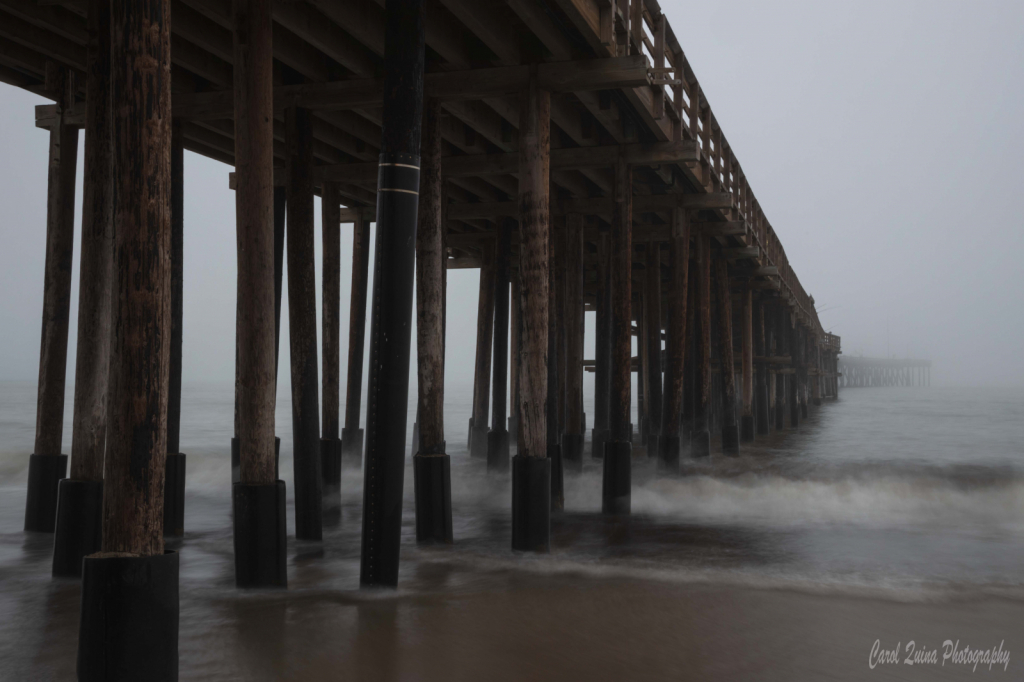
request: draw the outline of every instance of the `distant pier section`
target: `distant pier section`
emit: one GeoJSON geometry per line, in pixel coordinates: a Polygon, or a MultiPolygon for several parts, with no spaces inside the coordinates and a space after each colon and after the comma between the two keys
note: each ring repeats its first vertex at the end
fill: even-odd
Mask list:
{"type": "Polygon", "coordinates": [[[840,387],[879,387],[902,386],[930,386],[931,361],[919,359],[875,358],[842,356],[838,362],[840,387]]]}

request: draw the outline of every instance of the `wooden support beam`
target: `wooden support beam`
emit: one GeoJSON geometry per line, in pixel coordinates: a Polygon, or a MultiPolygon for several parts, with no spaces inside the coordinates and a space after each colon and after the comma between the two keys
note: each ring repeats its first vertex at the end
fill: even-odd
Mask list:
{"type": "Polygon", "coordinates": [[[551,466],[546,445],[547,426],[546,421],[548,335],[549,331],[548,286],[550,213],[549,208],[550,93],[544,87],[536,74],[529,81],[521,96],[519,194],[521,247],[519,264],[522,325],[520,352],[518,452],[513,461],[512,549],[547,552],[550,546],[550,514],[551,466]]]}
{"type": "MultiPolygon", "coordinates": [[[[641,55],[627,57],[573,61],[536,65],[538,82],[548,91],[565,92],[610,89],[648,83],[646,58],[641,55]]],[[[425,95],[446,101],[471,101],[517,93],[528,83],[530,66],[510,66],[432,73],[425,76],[425,95]]],[[[311,109],[357,109],[380,106],[383,95],[383,81],[376,79],[354,79],[341,81],[278,86],[274,92],[275,110],[280,111],[289,106],[299,106],[311,109]]],[[[190,118],[227,118],[231,110],[232,91],[223,90],[206,93],[183,93],[175,98],[175,115],[190,118]]]]}
{"type": "Polygon", "coordinates": [[[472,413],[468,443],[471,456],[479,458],[487,458],[487,435],[488,425],[492,338],[494,326],[494,295],[495,289],[494,268],[495,244],[492,238],[483,248],[478,299],[476,349],[472,413]]]}
{"type": "Polygon", "coordinates": [[[742,382],[740,437],[742,442],[751,442],[754,437],[754,415],[753,411],[754,395],[753,338],[754,333],[753,324],[753,291],[746,286],[741,295],[742,305],[740,314],[741,324],[742,382]]]}
{"type": "Polygon", "coordinates": [[[510,217],[504,219],[498,230],[498,238],[495,243],[494,293],[492,369],[493,373],[492,387],[491,426],[486,443],[488,470],[506,472],[509,466],[509,439],[507,428],[508,353],[509,329],[509,302],[511,238],[516,222],[510,217]]]}
{"type": "MultiPolygon", "coordinates": [[[[564,170],[614,166],[617,158],[624,156],[632,165],[643,165],[696,162],[697,150],[694,142],[688,141],[556,149],[551,151],[550,159],[551,169],[564,170]]],[[[467,177],[514,174],[518,172],[518,153],[513,153],[464,155],[444,157],[443,170],[445,177],[467,177]]],[[[321,166],[317,168],[318,177],[340,182],[361,183],[372,181],[376,176],[377,164],[372,162],[321,166]]]]}
{"type": "Polygon", "coordinates": [[[615,188],[610,247],[611,345],[610,437],[605,445],[602,498],[602,511],[607,514],[628,514],[630,510],[631,464],[631,449],[630,370],[632,314],[631,310],[632,288],[632,168],[621,158],[615,167],[615,188]]]}
{"type": "Polygon", "coordinates": [[[55,124],[50,130],[48,168],[42,329],[37,390],[37,408],[34,452],[30,458],[24,530],[53,533],[56,521],[58,481],[66,475],[67,457],[61,453],[63,429],[66,367],[70,306],[78,136],[77,128],[61,125],[62,112],[73,101],[75,89],[72,72],[54,62],[47,62],[46,86],[58,99],[58,112],[55,124]]]}
{"type": "Polygon", "coordinates": [[[583,215],[569,213],[566,217],[565,252],[565,302],[563,323],[566,331],[565,354],[565,368],[566,386],[565,390],[564,433],[562,441],[562,457],[566,467],[582,468],[582,462],[584,435],[583,430],[583,394],[582,375],[584,318],[583,215]]]}
{"type": "Polygon", "coordinates": [[[339,222],[353,222],[352,273],[350,292],[350,309],[345,411],[345,422],[342,434],[343,464],[356,469],[362,468],[364,431],[359,427],[360,421],[368,276],[371,218],[367,217],[368,209],[346,209],[339,212],[339,222]]]}
{"type": "Polygon", "coordinates": [[[643,319],[645,331],[644,338],[645,345],[647,372],[644,377],[645,393],[645,412],[647,419],[648,456],[653,458],[657,455],[662,428],[663,395],[662,390],[662,331],[661,269],[660,246],[655,242],[648,242],[645,246],[646,263],[643,288],[643,319]]]}
{"type": "Polygon", "coordinates": [[[658,454],[661,467],[666,471],[674,471],[678,468],[681,445],[679,434],[682,412],[684,386],[683,377],[686,333],[690,228],[688,213],[682,209],[674,209],[672,214],[671,237],[669,252],[670,282],[667,310],[667,329],[665,349],[664,406],[662,421],[662,440],[658,454]]]}
{"type": "Polygon", "coordinates": [[[693,338],[695,359],[694,370],[694,413],[691,437],[691,451],[694,457],[708,456],[710,452],[710,431],[709,418],[711,387],[711,260],[710,237],[705,234],[699,234],[694,237],[697,248],[694,288],[695,301],[693,338]]]}
{"type": "Polygon", "coordinates": [[[300,539],[322,540],[322,470],[320,454],[320,430],[317,382],[318,378],[314,251],[314,202],[312,168],[312,132],[310,111],[294,106],[286,111],[288,158],[288,218],[287,241],[293,440],[296,537],[300,539]]]}
{"type": "Polygon", "coordinates": [[[339,212],[341,208],[337,185],[327,181],[322,188],[322,314],[322,413],[321,438],[335,440],[340,438],[339,420],[340,416],[340,264],[341,234],[339,212]]]}
{"type": "MultiPolygon", "coordinates": [[[[113,238],[112,136],[110,103],[110,3],[106,0],[91,0],[90,8],[86,79],[87,99],[83,187],[83,204],[77,352],[70,478],[76,480],[102,482],[110,353],[113,238]]],[[[169,404],[168,423],[168,447],[174,444],[177,453],[177,434],[169,404]]],[[[174,382],[173,366],[170,379],[174,382]]]]}
{"type": "Polygon", "coordinates": [[[453,543],[450,474],[450,459],[447,453],[444,433],[445,297],[443,191],[440,165],[442,145],[439,104],[433,100],[427,100],[424,105],[421,152],[421,172],[416,241],[416,293],[418,380],[418,412],[419,442],[413,456],[417,543],[453,543]]]}
{"type": "MultiPolygon", "coordinates": [[[[114,316],[104,472],[104,517],[102,552],[118,552],[138,556],[163,556],[163,508],[168,366],[170,349],[170,170],[171,98],[170,77],[170,4],[156,0],[136,3],[116,2],[112,4],[111,35],[112,70],[111,79],[113,150],[115,272],[118,292],[114,299],[114,316]],[[135,64],[151,64],[153,78],[139,78],[135,64]]],[[[83,629],[89,623],[83,613],[83,629]]]]}

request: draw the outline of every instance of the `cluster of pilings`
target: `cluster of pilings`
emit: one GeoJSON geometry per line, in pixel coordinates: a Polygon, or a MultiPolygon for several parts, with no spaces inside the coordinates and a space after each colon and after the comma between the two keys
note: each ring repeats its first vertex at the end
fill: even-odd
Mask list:
{"type": "Polygon", "coordinates": [[[887,358],[868,358],[856,356],[845,357],[839,362],[840,384],[844,387],[919,387],[931,385],[931,360],[887,358]]]}
{"type": "MultiPolygon", "coordinates": [[[[84,120],[77,117],[75,70],[48,62],[44,92],[57,102],[36,121],[50,130],[47,246],[36,443],[30,462],[25,529],[55,533],[53,574],[83,576],[78,676],[82,679],[177,678],[178,560],[163,539],[184,533],[185,454],[180,453],[183,219],[183,151],[194,120],[230,121],[238,253],[234,437],[231,443],[234,558],[237,587],[287,587],[285,489],[279,475],[274,418],[284,257],[288,264],[296,538],[317,542],[339,515],[343,466],[363,466],[361,584],[394,587],[398,582],[414,288],[418,393],[413,462],[417,542],[453,543],[450,464],[443,416],[447,271],[472,242],[481,270],[470,451],[495,476],[511,476],[511,547],[517,551],[549,551],[551,514],[564,507],[563,480],[581,471],[587,454],[582,372],[593,366],[595,385],[589,456],[601,461],[603,513],[629,514],[633,460],[652,457],[663,474],[678,473],[681,456],[708,457],[715,441],[730,456],[758,434],[798,425],[809,405],[837,395],[839,338],[824,332],[694,80],[687,80],[689,126],[683,128],[683,81],[663,81],[668,25],[657,12],[655,70],[643,58],[645,3],[617,3],[615,19],[600,23],[614,57],[526,66],[444,81],[445,70],[424,95],[425,12],[422,0],[386,0],[381,81],[303,82],[274,63],[274,19],[299,9],[269,0],[235,0],[230,15],[230,91],[190,91],[171,106],[171,3],[166,0],[68,0],[88,18],[84,120]],[[442,159],[446,133],[441,101],[492,97],[495,80],[518,101],[516,152],[442,159]],[[369,171],[358,164],[315,164],[323,149],[311,107],[379,107],[380,141],[373,206],[342,209],[369,171]],[[588,97],[602,112],[640,106],[672,142],[640,143],[628,116],[616,144],[562,149],[552,142],[552,119],[567,117],[552,93],[609,90],[632,92],[633,99],[588,97]],[[77,128],[86,129],[80,312],[70,478],[61,441],[68,328],[77,128]],[[354,222],[347,395],[344,425],[340,414],[340,225],[354,222]],[[485,176],[497,169],[516,200],[450,202],[451,177],[485,176]],[[360,430],[370,220],[377,224],[365,432],[360,430]],[[322,347],[317,347],[313,207],[316,191],[323,200],[322,347]],[[562,201],[554,181],[572,184],[574,170],[609,196],[562,201]],[[583,359],[586,310],[595,311],[595,360],[583,359]],[[478,233],[449,233],[448,224],[459,206],[464,225],[487,224],[478,233]],[[664,100],[666,82],[676,90],[670,108],[664,100]],[[285,161],[275,179],[275,152],[285,161]]],[[[544,28],[548,17],[534,13],[530,26],[544,28]]],[[[680,49],[674,70],[688,77],[680,49]]],[[[45,23],[37,7],[18,10],[45,23]]]]}

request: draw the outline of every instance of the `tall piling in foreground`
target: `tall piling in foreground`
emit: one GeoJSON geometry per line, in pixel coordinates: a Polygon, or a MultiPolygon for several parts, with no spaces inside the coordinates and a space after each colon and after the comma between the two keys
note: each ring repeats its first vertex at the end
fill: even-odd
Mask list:
{"type": "Polygon", "coordinates": [[[694,381],[694,421],[691,436],[691,456],[696,457],[710,456],[710,428],[709,419],[711,384],[711,261],[710,238],[705,232],[696,235],[697,255],[696,261],[697,271],[695,281],[696,286],[693,337],[695,352],[694,381]]]}
{"type": "Polygon", "coordinates": [[[424,0],[386,0],[386,10],[382,136],[377,193],[377,237],[371,327],[370,368],[366,438],[360,583],[365,586],[397,586],[405,457],[416,226],[420,183],[420,157],[423,93],[424,39],[424,0]]]}
{"type": "Polygon", "coordinates": [[[531,74],[529,86],[520,96],[519,168],[520,274],[522,325],[519,401],[519,448],[513,460],[512,483],[512,550],[547,552],[550,548],[551,478],[552,461],[548,458],[545,404],[547,397],[548,310],[549,300],[549,197],[550,93],[538,87],[535,74],[531,74]]]}
{"type": "Polygon", "coordinates": [[[110,0],[90,0],[87,21],[88,27],[84,172],[77,356],[76,360],[70,476],[59,483],[52,569],[53,576],[81,576],[82,558],[100,550],[102,519],[102,489],[110,347],[110,319],[113,246],[112,213],[110,95],[110,0]]]}
{"type": "Polygon", "coordinates": [[[682,419],[684,392],[684,367],[687,317],[689,242],[689,216],[683,208],[675,208],[672,212],[671,236],[669,252],[670,280],[667,315],[668,320],[665,350],[666,359],[662,424],[662,435],[659,452],[659,471],[673,473],[678,471],[681,446],[680,432],[682,419]]]}
{"type": "Polygon", "coordinates": [[[506,418],[507,410],[509,311],[509,297],[510,275],[509,256],[511,249],[511,236],[515,221],[507,216],[500,227],[495,254],[495,292],[493,345],[492,418],[491,427],[487,437],[487,467],[489,471],[508,472],[510,452],[506,418]]]}
{"type": "Polygon", "coordinates": [[[565,254],[565,292],[564,323],[566,331],[565,358],[565,425],[561,445],[563,466],[568,470],[578,472],[582,470],[584,445],[583,402],[583,319],[584,311],[583,288],[583,216],[577,212],[566,215],[565,254]]]}
{"type": "Polygon", "coordinates": [[[46,243],[41,343],[37,393],[36,429],[33,453],[30,457],[24,530],[51,533],[55,530],[59,481],[65,477],[67,469],[67,455],[61,453],[62,442],[73,245],[75,183],[78,145],[78,129],[67,120],[74,102],[75,84],[72,70],[52,62],[46,62],[46,88],[57,97],[57,114],[50,128],[47,204],[46,243]]]}
{"type": "Polygon", "coordinates": [[[369,221],[362,215],[358,215],[353,226],[353,251],[349,330],[345,416],[345,423],[342,434],[343,465],[347,468],[360,469],[362,464],[364,437],[364,430],[359,427],[361,410],[362,384],[364,352],[370,235],[369,221]]]}
{"type": "Polygon", "coordinates": [[[610,436],[606,443],[603,464],[602,511],[606,514],[629,514],[631,505],[631,465],[632,455],[630,409],[631,404],[632,252],[632,170],[621,156],[616,162],[614,173],[614,204],[610,239],[611,289],[611,384],[609,416],[610,436]]]}
{"type": "Polygon", "coordinates": [[[325,181],[322,186],[322,315],[322,405],[320,450],[322,481],[323,521],[325,525],[335,525],[340,522],[341,506],[341,473],[340,404],[340,202],[339,188],[335,182],[325,181]]]}
{"type": "Polygon", "coordinates": [[[716,288],[716,297],[718,305],[718,335],[720,351],[719,356],[720,360],[722,388],[722,449],[726,455],[739,455],[739,432],[736,415],[735,359],[733,345],[732,322],[732,306],[727,262],[722,258],[715,258],[714,269],[716,288]]]}
{"type": "Polygon", "coordinates": [[[287,249],[293,439],[295,533],[297,539],[322,540],[322,476],[320,446],[317,345],[315,297],[313,151],[312,116],[310,110],[292,106],[285,110],[288,189],[288,212],[287,249]]]}
{"type": "Polygon", "coordinates": [[[420,191],[416,240],[416,289],[419,447],[413,456],[417,543],[453,543],[450,472],[450,457],[446,452],[443,415],[444,393],[444,338],[445,300],[444,273],[447,257],[444,246],[444,225],[442,220],[441,125],[440,107],[436,99],[424,102],[421,154],[420,191]]]}
{"type": "Polygon", "coordinates": [[[116,276],[106,439],[102,551],[84,559],[77,672],[79,680],[177,680],[178,665],[178,554],[163,551],[163,506],[170,340],[170,228],[171,114],[170,3],[160,0],[114,0],[111,5],[111,53],[119,56],[112,61],[111,96],[112,102],[115,272],[116,276]]]}
{"type": "Polygon", "coordinates": [[[233,5],[235,150],[236,172],[236,217],[238,252],[237,320],[236,329],[237,425],[239,480],[233,487],[235,578],[237,587],[283,587],[287,586],[286,553],[285,484],[277,478],[274,431],[277,355],[275,281],[280,270],[275,268],[276,200],[273,178],[273,80],[271,0],[237,0],[233,5]]]}

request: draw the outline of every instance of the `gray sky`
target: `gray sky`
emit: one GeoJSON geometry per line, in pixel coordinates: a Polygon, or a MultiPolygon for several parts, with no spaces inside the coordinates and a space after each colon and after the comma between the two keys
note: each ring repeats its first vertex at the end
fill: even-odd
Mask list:
{"type": "MultiPolygon", "coordinates": [[[[825,327],[841,335],[846,354],[931,357],[937,384],[1024,385],[1024,361],[1019,350],[1024,332],[1024,299],[1014,276],[1023,244],[1018,162],[1024,155],[1024,2],[735,2],[697,3],[662,0],[663,6],[727,136],[806,290],[815,297],[825,327]]],[[[37,378],[44,249],[47,133],[34,127],[33,106],[43,99],[0,83],[0,291],[0,380],[37,378]]],[[[235,252],[233,194],[227,187],[228,166],[186,153],[184,380],[231,381],[233,374],[235,252]]],[[[453,389],[471,380],[478,272],[449,272],[448,375],[453,389]]],[[[346,351],[352,227],[342,226],[343,374],[346,351]]],[[[78,273],[75,263],[69,372],[73,370],[78,273]]],[[[592,357],[592,327],[588,324],[587,357],[592,357]]],[[[317,266],[319,275],[319,203],[317,199],[317,266]]],[[[282,369],[287,368],[287,343],[282,344],[282,369]]]]}

